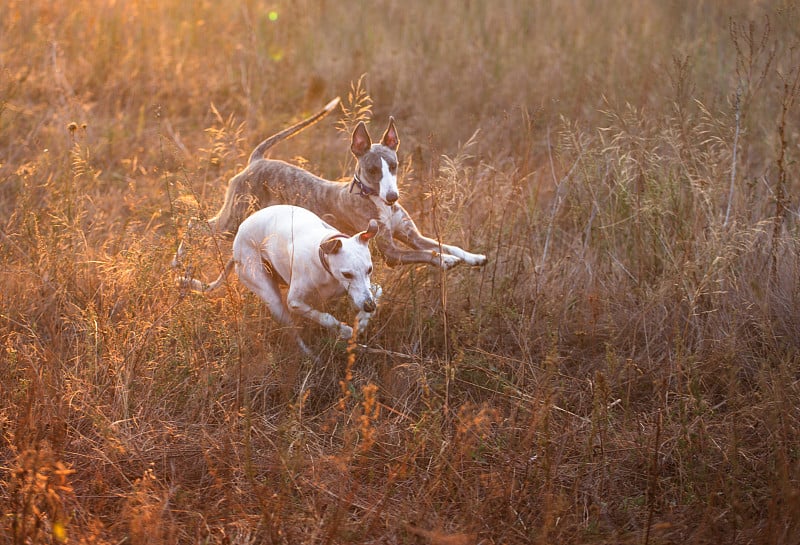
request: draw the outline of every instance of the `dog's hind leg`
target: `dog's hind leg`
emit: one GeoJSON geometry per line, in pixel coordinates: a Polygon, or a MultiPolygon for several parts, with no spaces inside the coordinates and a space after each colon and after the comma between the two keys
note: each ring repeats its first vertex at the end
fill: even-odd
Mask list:
{"type": "Polygon", "coordinates": [[[191,236],[196,229],[197,220],[195,218],[191,218],[188,223],[186,232],[179,242],[178,246],[171,262],[171,267],[175,269],[181,268],[183,265],[183,260],[187,251],[187,246],[186,237],[191,236]]]}
{"type": "Polygon", "coordinates": [[[216,215],[210,218],[202,218],[194,217],[190,219],[184,236],[181,240],[171,263],[173,268],[179,268],[183,266],[183,259],[187,251],[187,247],[202,234],[209,236],[213,239],[220,236],[228,240],[232,239],[237,231],[240,224],[250,213],[262,207],[257,198],[251,195],[252,191],[248,178],[238,175],[232,179],[225,196],[225,201],[216,215]]]}
{"type": "MultiPolygon", "coordinates": [[[[218,218],[215,217],[208,220],[204,220],[199,218],[191,218],[188,223],[186,231],[181,239],[171,262],[171,266],[176,269],[183,267],[183,260],[187,252],[187,247],[191,247],[191,242],[187,242],[187,238],[190,241],[197,239],[201,229],[207,226],[209,235],[213,237],[219,235],[218,218]]],[[[222,233],[228,235],[225,231],[222,233]]]]}
{"type": "Polygon", "coordinates": [[[232,258],[226,264],[223,270],[216,280],[208,284],[205,284],[200,281],[189,276],[180,277],[177,281],[177,285],[181,288],[186,289],[190,289],[197,292],[207,293],[215,290],[224,283],[231,270],[234,268],[235,262],[232,258]]]}

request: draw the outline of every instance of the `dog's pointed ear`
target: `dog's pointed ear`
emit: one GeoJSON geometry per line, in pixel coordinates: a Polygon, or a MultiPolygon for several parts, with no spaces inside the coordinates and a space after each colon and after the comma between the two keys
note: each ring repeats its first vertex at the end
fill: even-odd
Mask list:
{"type": "Polygon", "coordinates": [[[335,254],[341,249],[342,245],[342,241],[338,238],[334,238],[326,241],[320,245],[320,248],[324,254],[328,255],[335,254]]]}
{"type": "Polygon", "coordinates": [[[382,137],[381,144],[393,150],[393,151],[397,151],[399,144],[399,138],[395,124],[395,120],[391,115],[389,119],[389,124],[387,128],[382,137]]]}
{"type": "Polygon", "coordinates": [[[351,151],[358,159],[370,150],[372,142],[365,125],[363,121],[360,121],[357,125],[352,134],[351,145],[351,151]]]}
{"type": "Polygon", "coordinates": [[[371,219],[367,230],[359,234],[359,240],[364,243],[366,243],[377,234],[378,230],[378,224],[375,219],[371,219]]]}

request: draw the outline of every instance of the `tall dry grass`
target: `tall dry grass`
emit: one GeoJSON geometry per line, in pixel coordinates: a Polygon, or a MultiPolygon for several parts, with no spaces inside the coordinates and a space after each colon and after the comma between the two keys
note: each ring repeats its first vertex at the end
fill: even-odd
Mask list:
{"type": "MultiPolygon", "coordinates": [[[[800,6],[792,2],[369,2],[90,2],[54,3],[5,1],[0,19],[0,340],[0,542],[171,543],[797,543],[800,538],[800,408],[797,197],[800,6]],[[394,114],[402,136],[402,200],[425,232],[490,255],[484,269],[388,268],[376,260],[376,276],[386,291],[362,352],[309,325],[306,334],[320,354],[316,362],[299,356],[256,299],[233,281],[219,298],[198,297],[175,290],[169,260],[189,217],[214,214],[227,183],[259,140],[319,107],[338,94],[347,109],[272,152],[332,179],[349,173],[348,128],[364,117],[377,137],[394,114]]],[[[196,274],[214,276],[229,247],[197,239],[191,251],[196,274]]]]}

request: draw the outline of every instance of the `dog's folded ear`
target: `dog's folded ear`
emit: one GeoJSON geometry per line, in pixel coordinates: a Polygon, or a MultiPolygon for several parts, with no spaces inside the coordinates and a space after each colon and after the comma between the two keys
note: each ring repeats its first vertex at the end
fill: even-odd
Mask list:
{"type": "Polygon", "coordinates": [[[342,245],[342,241],[338,238],[334,238],[326,241],[321,244],[320,248],[324,254],[328,255],[337,253],[341,249],[342,245]]]}
{"type": "Polygon", "coordinates": [[[381,144],[393,150],[393,151],[397,151],[399,144],[399,137],[395,126],[395,122],[394,118],[390,115],[388,126],[382,137],[381,144]]]}
{"type": "Polygon", "coordinates": [[[360,121],[357,125],[352,134],[351,145],[351,151],[355,157],[359,158],[369,151],[372,145],[372,142],[365,125],[363,121],[360,121]]]}
{"type": "Polygon", "coordinates": [[[371,219],[367,230],[359,234],[359,240],[366,243],[377,234],[378,230],[378,224],[375,219],[371,219]]]}

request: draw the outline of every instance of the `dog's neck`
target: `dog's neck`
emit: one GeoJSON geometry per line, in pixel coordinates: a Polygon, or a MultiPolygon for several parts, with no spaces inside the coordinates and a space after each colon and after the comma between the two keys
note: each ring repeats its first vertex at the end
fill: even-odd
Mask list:
{"type": "Polygon", "coordinates": [[[358,175],[357,171],[353,174],[353,179],[348,192],[352,193],[354,188],[358,187],[360,193],[356,193],[363,198],[369,198],[370,196],[377,195],[377,193],[362,182],[358,175]]]}

